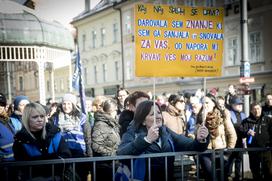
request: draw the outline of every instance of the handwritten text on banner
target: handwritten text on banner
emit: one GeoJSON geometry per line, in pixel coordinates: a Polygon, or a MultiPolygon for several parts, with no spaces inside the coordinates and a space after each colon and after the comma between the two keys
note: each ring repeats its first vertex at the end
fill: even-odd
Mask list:
{"type": "Polygon", "coordinates": [[[172,76],[193,77],[198,76],[202,77],[221,76],[221,72],[223,47],[223,41],[224,37],[223,32],[223,8],[197,7],[191,7],[164,5],[140,4],[135,4],[135,30],[136,64],[136,76],[150,76],[155,77],[172,76]]]}

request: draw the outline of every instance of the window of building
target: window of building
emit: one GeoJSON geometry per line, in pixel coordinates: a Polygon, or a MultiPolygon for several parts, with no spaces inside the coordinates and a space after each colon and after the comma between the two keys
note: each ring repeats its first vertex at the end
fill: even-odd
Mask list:
{"type": "Polygon", "coordinates": [[[94,31],[96,30],[92,31],[92,48],[96,48],[96,40],[97,36],[96,35],[96,31],[94,31]]]}
{"type": "Polygon", "coordinates": [[[185,0],[185,2],[184,2],[186,6],[196,6],[195,0],[185,0]]]}
{"type": "Polygon", "coordinates": [[[118,61],[115,61],[115,79],[118,80],[119,80],[119,66],[118,61]]]}
{"type": "Polygon", "coordinates": [[[167,4],[172,5],[173,5],[177,4],[177,0],[168,0],[167,3],[167,4]]]}
{"type": "Polygon", "coordinates": [[[57,92],[57,85],[56,82],[58,81],[54,81],[54,91],[57,92]]]}
{"type": "Polygon", "coordinates": [[[94,82],[97,83],[98,83],[98,72],[97,67],[98,66],[94,65],[94,82]]]}
{"type": "Polygon", "coordinates": [[[103,81],[106,82],[107,80],[107,68],[106,64],[102,64],[103,74],[103,81]]]}
{"type": "Polygon", "coordinates": [[[37,75],[34,79],[36,80],[34,80],[35,82],[35,88],[38,89],[39,87],[39,79],[37,75]]]}
{"type": "Polygon", "coordinates": [[[116,43],[118,38],[118,25],[119,24],[115,23],[113,25],[113,43],[116,43]]]}
{"type": "Polygon", "coordinates": [[[254,63],[255,62],[260,62],[261,60],[261,33],[259,32],[254,32],[249,34],[249,56],[250,62],[254,63]]]}
{"type": "Polygon", "coordinates": [[[86,35],[84,33],[82,36],[82,48],[84,52],[86,49],[86,35]]]}
{"type": "Polygon", "coordinates": [[[132,78],[132,72],[131,63],[132,62],[128,61],[125,63],[127,64],[126,71],[126,78],[127,80],[131,80],[132,78]]]}
{"type": "Polygon", "coordinates": [[[47,92],[51,91],[50,90],[50,81],[47,81],[47,92]]]}
{"type": "Polygon", "coordinates": [[[125,34],[131,34],[132,32],[131,21],[131,17],[130,12],[127,12],[125,18],[125,34]]]}
{"type": "Polygon", "coordinates": [[[23,91],[23,86],[24,88],[23,81],[23,77],[21,75],[19,78],[19,91],[23,91]]]}
{"type": "Polygon", "coordinates": [[[101,28],[101,47],[104,47],[105,45],[105,38],[106,32],[105,28],[101,28]]]}
{"type": "Polygon", "coordinates": [[[60,90],[63,91],[64,91],[64,80],[62,78],[60,81],[60,90]]]}
{"type": "Polygon", "coordinates": [[[207,7],[215,7],[216,3],[216,1],[214,0],[205,0],[205,4],[203,4],[207,7]]]}
{"type": "Polygon", "coordinates": [[[162,0],[154,0],[153,3],[154,4],[162,4],[162,0]]]}
{"type": "Polygon", "coordinates": [[[232,37],[234,38],[229,38],[228,41],[228,65],[230,66],[234,65],[238,65],[239,61],[238,63],[238,38],[236,37],[232,37]]]}
{"type": "Polygon", "coordinates": [[[87,86],[88,82],[87,77],[88,77],[87,72],[87,68],[84,68],[84,75],[83,80],[85,85],[86,84],[87,86]]]}

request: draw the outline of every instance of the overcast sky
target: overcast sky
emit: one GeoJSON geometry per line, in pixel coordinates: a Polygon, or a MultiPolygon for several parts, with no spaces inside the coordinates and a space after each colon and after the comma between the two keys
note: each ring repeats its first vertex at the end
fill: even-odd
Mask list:
{"type": "MultiPolygon", "coordinates": [[[[34,0],[36,3],[35,11],[40,18],[43,18],[49,21],[51,21],[55,20],[59,22],[69,29],[71,29],[71,25],[69,24],[72,20],[75,17],[85,10],[85,0],[34,0]]],[[[71,62],[69,61],[59,61],[54,63],[54,67],[56,68],[64,66],[69,64],[71,62]]],[[[97,4],[101,0],[90,0],[91,2],[91,8],[97,4]]]]}
{"type": "MultiPolygon", "coordinates": [[[[73,18],[85,10],[85,5],[84,7],[85,0],[34,0],[35,3],[36,1],[36,11],[40,17],[47,18],[45,19],[51,20],[55,20],[63,24],[64,26],[69,27],[69,22],[71,22],[73,18]]],[[[100,0],[90,0],[91,2],[91,7],[95,6],[100,0]]]]}

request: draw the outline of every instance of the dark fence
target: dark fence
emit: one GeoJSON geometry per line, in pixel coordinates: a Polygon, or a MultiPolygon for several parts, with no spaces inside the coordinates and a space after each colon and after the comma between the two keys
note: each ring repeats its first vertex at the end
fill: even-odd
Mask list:
{"type": "MultiPolygon", "coordinates": [[[[151,159],[161,157],[165,159],[164,165],[165,177],[165,181],[169,181],[168,174],[168,166],[167,162],[169,157],[175,158],[175,172],[178,172],[180,176],[174,178],[177,180],[188,180],[188,178],[185,178],[187,170],[185,168],[188,164],[185,159],[189,156],[193,156],[194,160],[194,164],[196,169],[194,174],[195,176],[194,180],[201,180],[200,171],[200,164],[199,159],[200,155],[205,154],[211,154],[212,162],[212,180],[225,180],[226,174],[224,171],[224,157],[229,153],[234,152],[238,152],[245,153],[253,151],[259,154],[263,152],[272,151],[271,147],[267,148],[245,148],[228,149],[212,150],[208,150],[204,152],[196,152],[192,151],[184,152],[175,152],[150,154],[146,154],[138,156],[124,155],[126,156],[100,157],[72,158],[66,159],[61,158],[52,160],[27,161],[9,162],[4,162],[0,163],[0,170],[4,173],[1,173],[1,180],[25,180],[26,177],[28,181],[29,180],[36,180],[33,176],[33,171],[32,171],[35,167],[48,165],[46,166],[50,168],[50,179],[46,180],[63,180],[63,178],[58,178],[55,176],[60,174],[58,171],[56,174],[56,167],[60,166],[68,168],[70,173],[67,175],[71,178],[65,179],[74,181],[78,180],[78,175],[76,174],[77,166],[83,163],[88,165],[90,175],[91,173],[92,180],[97,181],[97,166],[101,163],[105,162],[110,163],[111,167],[111,174],[112,180],[115,180],[116,169],[120,166],[120,163],[126,161],[130,171],[132,181],[134,177],[133,172],[134,169],[140,169],[138,168],[134,168],[134,164],[135,160],[140,158],[144,158],[147,164],[146,168],[147,172],[147,177],[149,181],[153,180],[152,179],[151,170],[151,159]]],[[[242,180],[244,177],[244,165],[242,161],[242,180]]],[[[85,178],[81,180],[86,180],[85,178]]]]}

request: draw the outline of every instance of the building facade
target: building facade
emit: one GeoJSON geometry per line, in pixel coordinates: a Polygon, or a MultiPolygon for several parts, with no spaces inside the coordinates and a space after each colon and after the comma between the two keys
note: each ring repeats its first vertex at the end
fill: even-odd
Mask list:
{"type": "MultiPolygon", "coordinates": [[[[88,13],[82,16],[75,17],[73,24],[78,30],[79,45],[83,58],[87,91],[92,90],[93,95],[106,94],[111,94],[112,92],[106,90],[110,87],[114,88],[122,85],[122,79],[125,87],[131,91],[137,90],[152,91],[153,78],[135,77],[134,70],[135,69],[134,62],[135,53],[134,48],[134,4],[139,1],[118,1],[116,4],[111,1],[102,1],[99,7],[93,9],[88,13]],[[114,32],[118,32],[119,39],[117,45],[113,44],[114,32]],[[118,23],[117,27],[120,27],[119,23],[121,23],[122,31],[114,29],[114,22],[118,23]],[[102,42],[107,42],[105,46],[101,46],[102,42]],[[117,16],[121,16],[121,22],[117,16]],[[122,62],[125,69],[122,69],[122,62]],[[117,13],[119,8],[121,12],[117,13]],[[100,42],[100,46],[96,44],[100,42]]],[[[272,16],[272,1],[264,0],[258,1],[248,0],[248,27],[249,35],[248,39],[249,55],[249,61],[251,65],[251,76],[255,78],[255,82],[250,84],[251,94],[251,100],[260,100],[261,96],[267,92],[272,92],[272,86],[271,71],[272,65],[270,48],[272,44],[270,33],[272,28],[269,22],[272,16]]],[[[237,85],[238,89],[243,89],[243,85],[240,85],[241,46],[240,11],[239,1],[216,1],[212,0],[202,1],[159,1],[140,1],[141,2],[154,3],[175,4],[191,6],[224,6],[225,10],[224,25],[224,49],[222,77],[207,77],[207,89],[215,88],[219,90],[219,94],[224,95],[227,90],[228,84],[233,84],[237,85]]],[[[156,91],[158,95],[164,92],[172,93],[177,92],[193,92],[203,87],[203,78],[183,77],[168,77],[166,78],[156,78],[156,91]]]]}
{"type": "Polygon", "coordinates": [[[122,79],[121,70],[122,66],[121,47],[120,24],[120,14],[118,10],[114,9],[112,3],[108,2],[102,2],[94,8],[96,10],[92,10],[83,14],[80,20],[74,20],[73,24],[77,29],[80,52],[82,63],[85,91],[87,96],[104,95],[110,95],[115,93],[119,85],[122,84],[122,79]]]}
{"type": "MultiPolygon", "coordinates": [[[[54,70],[54,66],[50,68],[49,64],[54,64],[59,61],[63,64],[68,61],[70,68],[71,66],[72,52],[74,49],[74,39],[71,32],[58,23],[54,22],[50,22],[39,18],[35,13],[35,11],[12,1],[1,1],[0,16],[0,44],[0,61],[1,65],[0,84],[1,82],[0,92],[4,93],[8,98],[9,102],[12,102],[12,98],[18,95],[25,95],[29,97],[31,101],[39,101],[45,105],[46,99],[55,96],[54,87],[56,78],[52,77],[54,70]],[[48,72],[50,76],[49,78],[44,77],[48,72]],[[51,87],[46,90],[47,85],[51,87]],[[49,79],[50,83],[46,83],[49,79]]],[[[71,85],[71,68],[62,73],[63,79],[71,85]]],[[[71,91],[71,86],[65,86],[65,92],[71,91]]],[[[60,90],[63,96],[64,90],[60,90]]],[[[56,83],[56,87],[60,86],[56,83]]]]}

